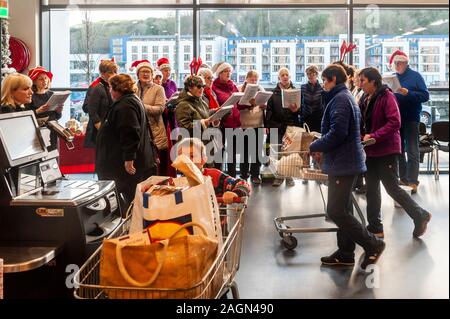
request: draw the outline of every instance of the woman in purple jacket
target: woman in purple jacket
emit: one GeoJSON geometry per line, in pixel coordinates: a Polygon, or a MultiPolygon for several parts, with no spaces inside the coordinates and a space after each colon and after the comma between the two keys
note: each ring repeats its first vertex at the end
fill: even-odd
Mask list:
{"type": "Polygon", "coordinates": [[[413,233],[414,238],[423,236],[432,215],[419,206],[409,195],[406,191],[399,187],[398,180],[398,159],[401,153],[400,126],[400,114],[396,98],[387,86],[382,85],[382,78],[377,69],[369,67],[364,69],[360,73],[361,87],[365,93],[360,102],[360,106],[362,113],[363,122],[362,129],[364,142],[370,138],[375,138],[375,144],[366,147],[366,157],[367,203],[368,231],[380,238],[384,238],[383,224],[381,218],[381,204],[380,181],[382,182],[388,194],[403,207],[409,216],[413,219],[415,227],[413,233]]]}

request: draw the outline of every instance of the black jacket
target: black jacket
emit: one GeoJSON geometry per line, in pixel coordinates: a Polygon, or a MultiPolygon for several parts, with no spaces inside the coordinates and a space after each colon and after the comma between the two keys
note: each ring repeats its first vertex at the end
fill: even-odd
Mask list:
{"type": "Polygon", "coordinates": [[[117,176],[121,176],[126,173],[124,166],[124,161],[134,160],[134,165],[137,175],[141,174],[156,166],[155,157],[151,144],[148,123],[142,103],[135,94],[126,94],[113,103],[105,118],[97,136],[96,161],[96,171],[100,174],[117,174],[117,176]]]}
{"type": "MultiPolygon", "coordinates": [[[[274,89],[273,94],[268,101],[267,106],[265,120],[265,127],[272,128],[276,128],[281,129],[283,135],[287,126],[300,126],[299,112],[292,112],[290,109],[282,107],[282,100],[280,84],[278,83],[274,89]]],[[[291,82],[291,88],[295,88],[292,84],[291,82]]]]}
{"type": "Polygon", "coordinates": [[[26,111],[30,110],[27,105],[24,105],[23,107],[19,105],[11,106],[13,105],[8,105],[4,104],[6,105],[1,105],[0,110],[0,114],[5,113],[18,112],[22,111],[26,111]]]}
{"type": "MultiPolygon", "coordinates": [[[[37,114],[36,110],[47,102],[54,93],[50,90],[43,94],[33,93],[32,99],[31,103],[26,105],[28,109],[35,111],[36,118],[44,118],[48,117],[48,121],[55,120],[59,120],[62,116],[62,114],[55,111],[48,111],[37,114]]],[[[51,145],[48,148],[49,152],[51,150],[57,149],[57,134],[53,131],[51,131],[50,136],[50,141],[51,145]]]]}
{"type": "Polygon", "coordinates": [[[109,90],[109,84],[102,79],[101,79],[99,83],[95,86],[89,88],[85,99],[87,99],[86,104],[89,115],[89,119],[88,124],[86,130],[86,134],[84,146],[87,147],[92,148],[96,146],[97,129],[95,128],[94,124],[103,121],[113,102],[109,90]]]}

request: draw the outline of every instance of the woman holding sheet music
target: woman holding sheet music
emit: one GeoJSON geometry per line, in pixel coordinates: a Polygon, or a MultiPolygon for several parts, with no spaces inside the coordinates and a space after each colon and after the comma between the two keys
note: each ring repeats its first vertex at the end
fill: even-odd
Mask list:
{"type": "MultiPolygon", "coordinates": [[[[290,79],[290,74],[288,68],[282,68],[279,70],[278,77],[279,81],[276,87],[274,88],[273,93],[267,104],[266,117],[265,116],[266,126],[270,128],[270,132],[272,135],[274,131],[277,131],[278,137],[278,144],[282,144],[282,139],[285,133],[287,126],[300,126],[299,113],[300,105],[293,104],[286,108],[283,107],[282,98],[282,90],[293,89],[295,88],[290,79]]],[[[284,180],[276,178],[272,185],[277,187],[281,185],[284,180]]],[[[289,186],[294,186],[296,182],[291,178],[286,178],[286,184],[289,186]]]]}
{"type": "MultiPolygon", "coordinates": [[[[216,95],[220,106],[235,92],[239,92],[238,88],[231,79],[233,69],[231,65],[225,62],[217,63],[213,68],[212,71],[216,73],[216,79],[213,83],[212,88],[216,95]]],[[[230,114],[223,117],[221,123],[222,127],[223,143],[225,146],[225,129],[235,129],[241,127],[240,114],[236,104],[235,104],[230,114]]],[[[233,148],[226,153],[232,157],[227,159],[227,171],[230,176],[236,177],[236,138],[233,136],[233,148]]],[[[231,141],[227,141],[227,148],[231,141]]],[[[221,168],[216,166],[219,170],[221,168]]]]}
{"type": "MultiPolygon", "coordinates": [[[[237,105],[240,112],[240,120],[242,129],[249,130],[253,130],[255,134],[254,133],[256,143],[249,141],[248,136],[244,135],[244,153],[240,165],[240,173],[242,179],[247,180],[250,167],[251,180],[253,184],[261,184],[260,173],[260,169],[261,163],[260,158],[263,148],[263,132],[262,130],[264,126],[263,122],[264,112],[266,105],[256,105],[255,98],[249,100],[249,105],[237,105]]],[[[239,87],[240,92],[245,92],[248,85],[256,85],[258,91],[264,91],[264,88],[258,84],[259,75],[256,71],[252,70],[247,73],[244,84],[239,87]]]]}
{"type": "MultiPolygon", "coordinates": [[[[61,118],[62,114],[63,105],[58,105],[55,110],[49,110],[49,106],[47,103],[50,98],[54,93],[50,90],[50,86],[53,75],[51,72],[42,67],[38,67],[31,69],[28,73],[28,75],[33,82],[32,88],[33,92],[32,101],[27,107],[35,112],[37,118],[48,118],[48,120],[57,120],[61,118]]],[[[50,142],[51,144],[48,148],[49,151],[57,149],[57,134],[53,130],[50,134],[50,142]]]]}
{"type": "Polygon", "coordinates": [[[196,75],[192,75],[187,77],[184,83],[184,90],[179,93],[177,108],[175,110],[175,114],[179,129],[180,127],[188,130],[190,137],[193,137],[194,131],[194,127],[199,124],[200,128],[200,132],[201,132],[213,123],[209,122],[209,116],[216,111],[214,110],[210,110],[203,98],[203,93],[205,85],[203,78],[196,75]]]}

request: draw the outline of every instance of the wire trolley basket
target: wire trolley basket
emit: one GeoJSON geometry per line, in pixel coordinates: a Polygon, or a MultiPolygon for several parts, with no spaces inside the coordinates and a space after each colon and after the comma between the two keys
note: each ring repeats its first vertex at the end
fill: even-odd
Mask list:
{"type": "MultiPolygon", "coordinates": [[[[220,214],[222,229],[222,235],[224,243],[211,266],[200,282],[191,287],[180,289],[149,288],[104,286],[100,285],[100,261],[102,246],[98,248],[88,260],[83,265],[75,275],[74,281],[75,285],[74,296],[78,299],[108,299],[113,297],[117,299],[185,299],[189,298],[196,299],[214,299],[219,298],[230,290],[234,299],[239,298],[237,286],[234,280],[239,267],[242,242],[242,234],[244,223],[244,212],[247,205],[247,198],[240,198],[239,201],[229,205],[222,205],[220,208],[220,214]]],[[[121,224],[108,238],[116,238],[128,234],[131,220],[131,214],[121,224]]]]}
{"type": "MultiPolygon", "coordinates": [[[[334,224],[329,227],[292,227],[285,223],[288,221],[303,220],[313,218],[324,218],[326,222],[331,222],[327,215],[327,205],[322,187],[322,185],[328,185],[328,175],[323,173],[321,170],[311,166],[310,161],[310,153],[307,151],[278,151],[280,144],[271,145],[270,167],[277,178],[294,178],[315,181],[319,190],[323,205],[324,213],[290,216],[283,216],[274,218],[275,229],[283,240],[283,244],[286,249],[293,250],[298,246],[297,238],[292,235],[295,233],[306,233],[329,232],[334,232],[338,229],[334,224]]],[[[353,193],[352,192],[351,197],[352,203],[362,224],[366,225],[365,217],[353,193]]]]}

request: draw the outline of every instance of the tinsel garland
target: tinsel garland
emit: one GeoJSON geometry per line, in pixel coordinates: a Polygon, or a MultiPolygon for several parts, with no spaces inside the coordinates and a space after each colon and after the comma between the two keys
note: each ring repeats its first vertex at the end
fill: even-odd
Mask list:
{"type": "Polygon", "coordinates": [[[7,19],[0,19],[1,25],[1,74],[2,80],[7,74],[16,72],[17,71],[13,68],[9,68],[8,65],[12,63],[12,61],[10,57],[11,53],[9,49],[9,42],[10,36],[8,28],[9,23],[7,19]]]}

